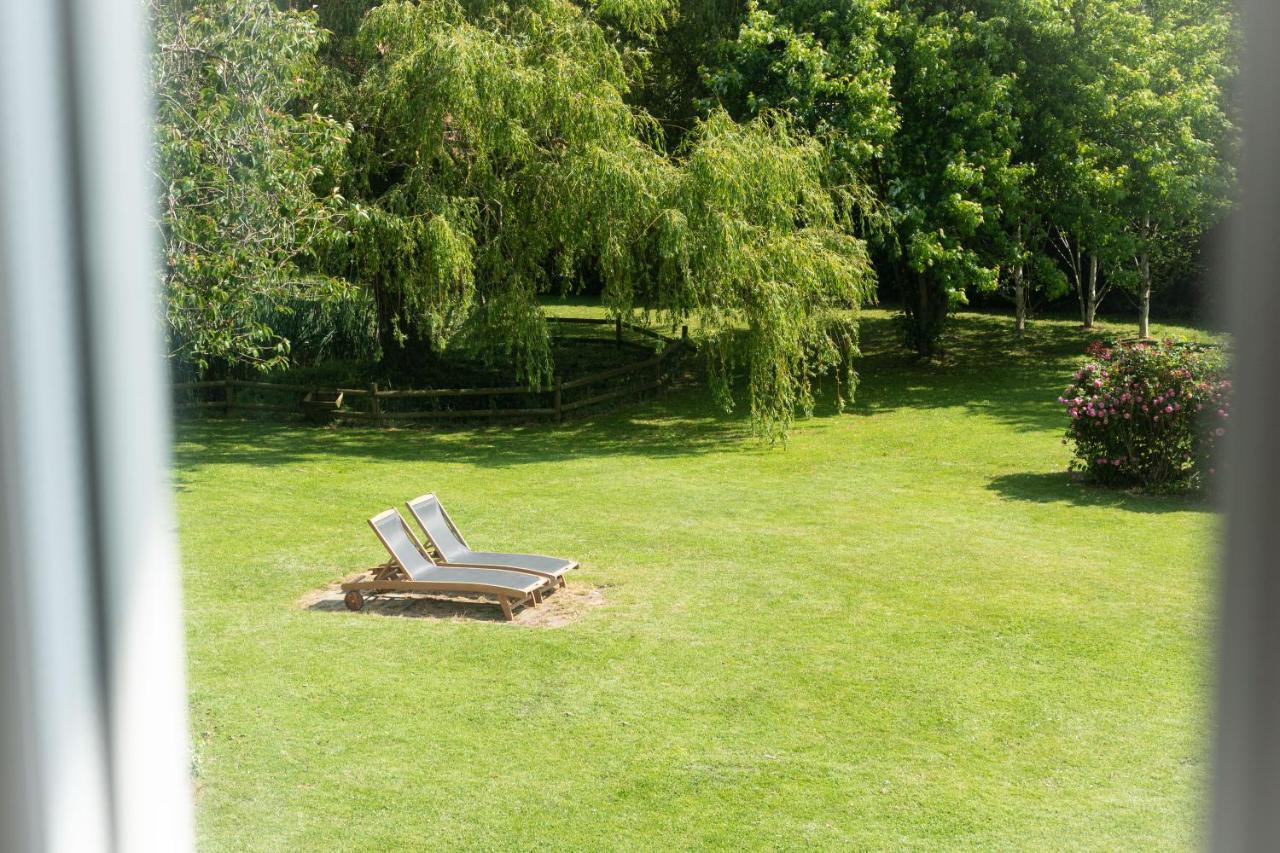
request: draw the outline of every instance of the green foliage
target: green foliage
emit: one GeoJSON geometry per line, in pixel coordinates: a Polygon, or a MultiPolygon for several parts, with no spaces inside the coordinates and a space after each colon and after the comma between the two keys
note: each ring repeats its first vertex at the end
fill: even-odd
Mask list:
{"type": "Polygon", "coordinates": [[[372,286],[386,351],[414,352],[460,344],[488,357],[512,361],[531,385],[549,380],[552,366],[539,295],[573,287],[578,270],[590,265],[603,281],[605,304],[618,316],[635,310],[656,312],[669,325],[699,317],[718,394],[727,404],[738,367],[747,373],[751,410],[762,433],[777,438],[797,411],[811,407],[813,379],[819,372],[847,362],[855,347],[851,314],[872,292],[864,245],[847,234],[834,195],[826,189],[822,147],[774,115],[739,126],[720,112],[696,124],[675,156],[664,154],[655,122],[626,103],[630,81],[622,55],[596,21],[570,2],[545,1],[477,8],[450,3],[387,2],[369,12],[355,40],[361,71],[354,101],[359,105],[348,180],[355,205],[348,256],[350,278],[372,286]]]}
{"type": "Polygon", "coordinates": [[[1028,171],[1012,161],[1019,128],[1010,106],[1013,76],[997,66],[1010,53],[1000,21],[987,19],[948,3],[839,3],[829,0],[798,3],[762,3],[753,9],[734,43],[724,49],[724,66],[709,75],[715,92],[740,115],[778,106],[791,110],[825,143],[833,176],[869,175],[881,197],[878,243],[884,266],[903,296],[908,341],[923,353],[932,353],[949,307],[965,302],[965,287],[996,288],[999,266],[1013,259],[1004,212],[1028,171]]]}
{"type": "Polygon", "coordinates": [[[676,320],[691,311],[699,317],[720,398],[728,402],[729,381],[738,362],[746,366],[752,419],[773,438],[782,436],[797,408],[812,411],[814,379],[830,369],[842,369],[848,388],[854,385],[851,357],[856,354],[856,310],[871,297],[874,280],[863,242],[839,229],[837,204],[822,185],[823,153],[817,142],[792,133],[780,116],[769,115],[740,126],[718,111],[694,128],[656,220],[657,292],[638,294],[676,320]]]}
{"type": "Polygon", "coordinates": [[[1092,358],[1077,371],[1059,399],[1071,420],[1064,443],[1072,443],[1075,457],[1071,466],[1104,483],[1164,488],[1189,482],[1199,486],[1215,473],[1217,449],[1226,434],[1230,415],[1232,386],[1228,376],[1229,361],[1220,349],[1180,344],[1169,338],[1159,344],[1148,343],[1108,346],[1097,343],[1089,348],[1092,358]]]}
{"type": "Polygon", "coordinates": [[[1177,265],[1197,235],[1218,218],[1228,205],[1233,174],[1230,153],[1234,145],[1234,128],[1228,112],[1224,89],[1234,77],[1233,11],[1229,3],[1207,3],[1196,0],[1166,0],[1145,6],[1138,51],[1109,77],[1114,94],[1114,112],[1104,140],[1122,186],[1115,214],[1124,224],[1123,234],[1139,287],[1149,290],[1154,280],[1146,265],[1177,265]]]}
{"type": "Polygon", "coordinates": [[[1023,318],[1030,294],[1053,299],[1074,283],[1086,322],[1109,287],[1132,287],[1147,302],[1153,284],[1193,265],[1196,240],[1229,204],[1235,132],[1225,93],[1235,74],[1238,35],[1227,0],[794,0],[431,0],[322,0],[308,12],[281,11],[265,0],[150,0],[156,20],[159,155],[168,311],[174,353],[197,368],[283,365],[295,338],[306,355],[379,352],[388,370],[413,377],[449,346],[511,368],[531,386],[549,382],[555,365],[540,301],[597,285],[613,315],[644,314],[671,325],[689,321],[704,341],[714,393],[727,406],[743,387],[758,431],[775,439],[812,403],[816,376],[835,367],[852,388],[858,307],[874,298],[875,273],[900,295],[906,340],[922,355],[936,354],[947,316],[972,293],[1012,287],[1023,318]]]}
{"type": "Polygon", "coordinates": [[[786,108],[822,139],[833,162],[870,177],[892,227],[874,231],[881,274],[902,296],[907,339],[921,354],[933,353],[947,314],[973,291],[990,290],[1022,268],[1037,273],[1018,280],[1050,298],[1064,281],[1051,273],[1046,259],[1061,257],[1084,302],[1087,255],[1101,259],[1108,281],[1089,295],[1088,317],[1109,285],[1142,287],[1184,265],[1198,235],[1219,217],[1230,196],[1233,131],[1225,94],[1234,75],[1237,47],[1230,4],[1216,0],[1179,0],[1138,4],[1120,0],[971,0],[967,3],[872,0],[860,2],[760,0],[707,74],[712,90],[736,117],[767,108],[786,108]]]}
{"type": "Polygon", "coordinates": [[[985,18],[972,11],[954,11],[951,3],[903,4],[888,40],[895,60],[893,91],[903,123],[893,142],[887,165],[886,200],[892,212],[894,234],[886,254],[898,264],[908,343],[923,355],[934,354],[947,312],[966,301],[966,288],[993,291],[998,283],[1000,266],[1015,260],[1006,210],[1016,206],[1030,169],[1013,159],[1021,128],[1013,107],[1014,75],[1007,70],[1011,48],[1002,18],[985,18]]]}
{"type": "Polygon", "coordinates": [[[747,0],[675,0],[671,16],[660,31],[631,34],[622,41],[623,48],[636,65],[636,82],[629,94],[630,101],[656,118],[662,127],[669,150],[677,148],[685,135],[709,111],[711,93],[704,72],[720,65],[718,54],[721,43],[736,33],[746,14],[747,0]]]}
{"type": "MultiPolygon", "coordinates": [[[[590,165],[645,155],[638,137],[648,129],[622,100],[628,82],[620,55],[605,41],[603,30],[575,5],[556,2],[470,10],[457,3],[422,4],[391,2],[372,9],[356,36],[356,136],[352,143],[350,184],[357,211],[353,221],[349,276],[370,285],[377,304],[384,351],[448,346],[471,320],[467,342],[491,355],[512,358],[531,383],[550,377],[546,330],[535,300],[550,287],[553,271],[567,269],[589,248],[589,237],[620,231],[611,224],[629,197],[605,196],[606,206],[582,211],[564,184],[590,165]],[[586,220],[592,233],[566,226],[586,220]]],[[[643,188],[634,183],[613,188],[632,195],[643,188]]]]}
{"type": "Polygon", "coordinates": [[[263,303],[283,304],[302,296],[312,299],[343,298],[345,285],[314,274],[319,258],[333,241],[343,203],[335,184],[347,131],[340,123],[301,106],[317,76],[315,51],[324,38],[311,13],[279,12],[266,0],[227,0],[223,2],[151,0],[156,45],[152,72],[156,97],[156,165],[161,193],[158,222],[165,250],[165,295],[171,352],[178,359],[199,369],[247,363],[266,370],[286,360],[290,343],[264,318],[263,303]]]}
{"type": "Polygon", "coordinates": [[[877,37],[885,22],[878,3],[849,3],[822,10],[819,34],[806,29],[807,17],[820,11],[811,4],[787,4],[778,14],[753,2],[735,39],[723,45],[717,66],[707,69],[708,83],[720,103],[734,115],[745,116],[772,110],[784,110],[823,141],[834,165],[858,172],[883,153],[899,124],[890,89],[892,69],[877,37]]]}

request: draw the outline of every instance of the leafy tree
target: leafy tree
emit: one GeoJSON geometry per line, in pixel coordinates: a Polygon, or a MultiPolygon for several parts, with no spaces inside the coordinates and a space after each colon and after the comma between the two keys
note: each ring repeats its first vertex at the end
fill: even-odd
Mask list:
{"type": "Polygon", "coordinates": [[[878,3],[836,3],[810,2],[780,5],[777,11],[753,3],[734,39],[720,46],[717,64],[704,72],[716,103],[738,118],[752,117],[768,111],[784,110],[824,143],[834,171],[868,175],[876,159],[881,158],[899,123],[890,90],[892,67],[879,42],[887,21],[878,3]]]}
{"type": "Polygon", "coordinates": [[[992,291],[997,286],[1000,267],[1019,264],[1019,250],[1006,211],[1017,206],[1029,169],[1012,158],[1020,130],[1013,106],[1012,50],[1002,18],[984,18],[971,11],[954,11],[950,3],[903,3],[888,39],[895,64],[893,92],[902,122],[887,157],[885,198],[892,212],[895,233],[886,253],[902,295],[907,342],[922,355],[935,355],[947,312],[966,301],[966,287],[992,291]]]}
{"type": "Polygon", "coordinates": [[[1043,205],[1044,238],[1050,251],[1066,270],[1078,301],[1082,325],[1091,329],[1097,310],[1117,279],[1099,277],[1104,260],[1109,267],[1118,253],[1117,236],[1124,228],[1115,211],[1121,191],[1119,166],[1108,151],[1102,131],[1111,120],[1114,102],[1111,74],[1119,52],[1141,37],[1129,9],[1113,0],[1075,0],[1062,4],[1027,4],[1027,15],[1039,19],[1019,44],[1026,59],[1022,82],[1026,92],[1020,109],[1036,169],[1036,191],[1043,205]]]}
{"type": "Polygon", "coordinates": [[[247,364],[263,370],[285,362],[289,344],[264,317],[264,306],[281,305],[299,296],[340,295],[343,284],[314,274],[321,255],[334,239],[343,205],[335,184],[348,129],[304,106],[317,77],[316,52],[324,38],[313,13],[280,12],[266,0],[150,0],[156,47],[152,66],[156,103],[156,167],[161,194],[158,222],[165,252],[165,296],[171,350],[176,358],[199,369],[247,364]]]}
{"type": "Polygon", "coordinates": [[[875,207],[862,198],[861,210],[874,209],[881,279],[888,279],[903,297],[905,336],[922,355],[935,354],[944,318],[952,305],[964,301],[967,286],[995,290],[1001,266],[1016,270],[1018,253],[1005,209],[1028,172],[1012,160],[1019,127],[1010,107],[1013,75],[999,67],[1011,61],[1002,21],[955,9],[951,3],[805,1],[797,3],[763,2],[752,8],[735,41],[723,50],[723,65],[708,75],[716,95],[737,115],[753,115],[764,109],[787,108],[825,143],[834,184],[865,175],[880,197],[875,207]]]}
{"type": "Polygon", "coordinates": [[[1119,209],[1133,262],[1133,285],[1139,300],[1139,337],[1148,338],[1151,291],[1158,280],[1152,269],[1172,266],[1226,208],[1232,174],[1229,153],[1233,140],[1233,124],[1227,111],[1225,87],[1234,75],[1233,17],[1230,4],[1200,0],[1146,0],[1142,5],[1143,37],[1125,63],[1112,76],[1117,94],[1113,120],[1108,128],[1107,141],[1119,163],[1122,187],[1119,209]]]}
{"type": "Polygon", "coordinates": [[[1082,303],[1082,316],[1090,324],[1097,298],[1096,254],[1092,260],[1093,278],[1088,277],[1078,234],[1096,232],[1085,226],[1094,224],[1098,185],[1089,183],[1100,176],[1089,156],[1085,133],[1097,117],[1096,94],[1091,85],[1096,75],[1094,43],[1082,37],[1081,12],[1091,1],[1064,4],[1018,0],[989,0],[974,4],[984,16],[1001,22],[1009,49],[999,70],[1012,77],[1011,100],[1019,131],[1011,153],[1021,179],[1015,191],[1007,195],[1002,206],[1003,218],[1012,235],[1013,258],[1005,274],[1015,302],[1015,332],[1023,333],[1030,300],[1035,293],[1052,300],[1068,292],[1072,282],[1082,303]],[[1072,277],[1070,283],[1057,262],[1061,259],[1072,277]]]}
{"type": "Polygon", "coordinates": [[[1048,238],[1074,281],[1084,327],[1090,328],[1103,297],[1117,286],[1135,291],[1140,301],[1140,334],[1146,335],[1151,286],[1186,263],[1200,233],[1222,212],[1228,198],[1231,125],[1225,106],[1234,53],[1228,4],[1179,0],[1140,4],[1107,0],[1076,0],[1051,7],[1024,4],[1019,11],[1042,17],[1036,38],[1022,42],[1030,58],[1024,83],[1031,88],[1020,109],[1030,140],[1039,140],[1034,161],[1049,224],[1048,238]]]}
{"type": "Polygon", "coordinates": [[[969,0],[965,3],[894,0],[854,2],[761,0],[707,76],[714,94],[736,115],[752,115],[762,109],[787,109],[823,140],[832,161],[871,177],[892,227],[878,235],[878,267],[902,295],[907,338],[923,354],[934,352],[945,315],[971,291],[993,289],[1000,280],[1014,299],[1016,328],[1021,329],[1032,292],[1053,299],[1066,285],[1059,263],[1077,292],[1083,323],[1089,327],[1103,298],[1116,286],[1134,289],[1145,306],[1152,283],[1184,261],[1198,234],[1220,213],[1228,193],[1231,123],[1223,105],[1236,54],[1230,12],[1224,0],[969,0]]]}
{"type": "Polygon", "coordinates": [[[712,367],[711,376],[722,400],[729,404],[729,381],[738,362],[747,367],[751,415],[771,439],[783,436],[796,410],[812,411],[814,380],[830,369],[840,370],[849,389],[856,379],[850,360],[857,352],[857,309],[873,297],[875,280],[863,241],[851,236],[841,207],[823,183],[825,157],[818,142],[792,131],[782,116],[771,114],[737,125],[721,110],[695,125],[668,177],[641,237],[644,256],[657,259],[655,277],[626,277],[630,290],[615,295],[619,310],[638,304],[657,307],[674,320],[691,313],[699,317],[712,367]]]}
{"type": "Polygon", "coordinates": [[[719,66],[718,52],[722,43],[736,33],[747,13],[747,0],[675,0],[660,29],[622,30],[620,41],[638,69],[636,82],[628,96],[631,102],[654,117],[663,128],[663,137],[669,150],[674,150],[700,118],[705,118],[712,103],[709,98],[710,91],[704,71],[719,66]]]}
{"type": "Polygon", "coordinates": [[[406,368],[444,346],[459,345],[514,363],[528,382],[545,382],[552,372],[547,329],[537,298],[550,290],[572,288],[584,266],[599,271],[605,304],[617,315],[647,309],[672,324],[696,315],[716,386],[725,402],[736,367],[746,368],[753,419],[768,434],[778,436],[796,409],[809,406],[814,375],[852,351],[854,323],[847,313],[869,296],[872,279],[863,244],[845,233],[841,209],[824,186],[822,149],[779,117],[769,115],[742,127],[720,113],[695,123],[674,158],[666,155],[657,123],[626,101],[632,80],[622,52],[594,16],[566,0],[534,0],[512,4],[387,2],[370,10],[355,37],[352,144],[347,184],[353,204],[345,274],[373,290],[384,355],[406,368]]]}

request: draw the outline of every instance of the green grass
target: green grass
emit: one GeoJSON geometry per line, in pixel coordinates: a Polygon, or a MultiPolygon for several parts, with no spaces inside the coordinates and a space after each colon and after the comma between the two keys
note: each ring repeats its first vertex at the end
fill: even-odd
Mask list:
{"type": "Polygon", "coordinates": [[[1057,397],[1084,337],[1067,322],[1043,322],[1009,355],[1008,319],[965,314],[953,328],[948,364],[921,365],[897,348],[887,314],[870,311],[864,326],[863,383],[853,410],[801,421],[785,450],[754,443],[741,416],[718,414],[698,388],[565,427],[481,428],[450,432],[313,429],[247,422],[182,423],[177,450],[200,843],[210,850],[807,848],[846,849],[1178,849],[1197,845],[1205,766],[1215,516],[1195,499],[1108,493],[1069,480],[1057,397]],[[440,493],[473,544],[575,556],[584,564],[570,582],[604,588],[605,604],[562,628],[540,629],[475,618],[436,620],[304,610],[299,597],[381,557],[363,519],[428,489],[440,493]]]}

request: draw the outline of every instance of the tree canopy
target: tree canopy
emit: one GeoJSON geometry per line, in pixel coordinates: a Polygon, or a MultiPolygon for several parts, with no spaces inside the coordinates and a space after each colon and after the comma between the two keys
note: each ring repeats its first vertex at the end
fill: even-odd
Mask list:
{"type": "Polygon", "coordinates": [[[1021,329],[1033,299],[1053,299],[1074,287],[1086,326],[1110,289],[1130,290],[1146,311],[1151,292],[1193,256],[1197,239],[1230,205],[1234,130],[1229,99],[1239,39],[1226,0],[751,0],[385,0],[325,0],[303,11],[261,0],[153,0],[160,225],[166,248],[166,307],[175,357],[199,370],[273,369],[291,358],[287,316],[301,300],[368,307],[372,350],[403,376],[453,347],[506,366],[534,387],[550,382],[555,369],[542,302],[549,294],[595,293],[614,316],[641,314],[667,325],[689,322],[702,345],[712,389],[726,406],[743,393],[758,430],[774,438],[812,405],[819,378],[835,369],[851,390],[859,307],[879,297],[899,303],[906,342],[923,355],[937,354],[947,314],[977,293],[1009,293],[1021,329]]]}
{"type": "Polygon", "coordinates": [[[749,8],[736,38],[722,50],[723,63],[707,70],[707,86],[739,116],[765,106],[784,105],[825,141],[829,156],[869,175],[891,225],[875,242],[879,278],[901,301],[906,339],[924,355],[934,352],[948,311],[975,292],[991,291],[1015,275],[1020,285],[1056,296],[1068,278],[1077,285],[1084,323],[1089,326],[1101,295],[1113,284],[1144,294],[1153,280],[1141,272],[1154,256],[1171,265],[1191,252],[1197,235],[1213,224],[1230,199],[1233,128],[1228,97],[1238,52],[1231,5],[1218,0],[1068,0],[971,0],[965,3],[889,0],[855,2],[761,0],[749,8]],[[1099,258],[1109,281],[1098,287],[1099,258]]]}
{"type": "Polygon", "coordinates": [[[263,319],[266,307],[301,293],[342,291],[343,283],[317,273],[316,260],[339,234],[345,206],[336,185],[349,130],[342,122],[305,106],[320,75],[315,53],[325,37],[312,16],[275,11],[254,0],[202,0],[180,3],[151,0],[155,47],[152,66],[156,105],[156,165],[160,195],[158,221],[164,250],[166,311],[172,352],[182,361],[204,369],[212,362],[248,362],[267,369],[287,360],[290,343],[263,319]]]}
{"type": "MultiPolygon", "coordinates": [[[[780,434],[796,411],[811,406],[814,380],[824,370],[847,365],[856,345],[852,313],[872,295],[874,281],[863,242],[851,233],[839,197],[826,187],[824,149],[780,112],[737,124],[720,110],[695,121],[675,150],[668,153],[660,126],[627,100],[632,82],[626,50],[597,18],[571,2],[550,0],[516,5],[388,2],[369,10],[352,40],[352,139],[345,187],[352,204],[344,276],[369,287],[375,299],[383,352],[408,362],[446,346],[464,346],[489,357],[512,360],[529,383],[547,382],[551,374],[547,327],[537,300],[549,291],[573,291],[587,270],[601,281],[603,302],[615,315],[649,311],[671,326],[695,318],[714,387],[727,404],[738,367],[744,368],[753,421],[770,436],[780,434]]],[[[615,5],[608,12],[632,28],[652,27],[659,17],[615,5]]]]}

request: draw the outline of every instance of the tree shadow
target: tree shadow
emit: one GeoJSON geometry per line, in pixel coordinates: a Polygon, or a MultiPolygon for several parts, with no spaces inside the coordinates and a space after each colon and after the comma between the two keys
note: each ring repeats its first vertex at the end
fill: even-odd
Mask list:
{"type": "MultiPolygon", "coordinates": [[[[731,414],[718,409],[701,383],[687,383],[654,400],[624,403],[617,409],[558,424],[455,425],[424,428],[316,427],[267,421],[210,419],[178,423],[177,470],[215,462],[276,465],[329,455],[411,462],[428,460],[497,467],[556,461],[586,456],[684,457],[729,449],[765,448],[756,442],[743,406],[731,414]]],[[[1037,323],[1018,339],[1007,316],[966,313],[952,319],[945,339],[946,353],[942,360],[924,362],[902,346],[900,331],[892,316],[865,316],[861,323],[862,355],[855,365],[862,378],[854,403],[845,412],[862,417],[906,409],[957,408],[1029,432],[1064,430],[1067,422],[1056,400],[1094,334],[1064,322],[1037,323]]],[[[817,417],[834,417],[833,386],[829,381],[821,391],[817,417]]]]}
{"type": "Polygon", "coordinates": [[[559,461],[577,457],[613,455],[662,457],[691,456],[733,447],[756,445],[746,415],[718,411],[698,388],[680,388],[661,398],[557,426],[548,424],[389,429],[362,427],[316,427],[267,421],[210,419],[178,423],[175,462],[178,472],[200,465],[226,463],[281,465],[327,456],[343,456],[407,462],[436,461],[495,467],[559,461]]]}
{"type": "Polygon", "coordinates": [[[1196,494],[1180,494],[1160,495],[1110,488],[1089,482],[1070,472],[1014,473],[991,478],[987,487],[1005,499],[1049,504],[1060,503],[1082,506],[1112,508],[1141,513],[1208,512],[1213,508],[1203,496],[1196,494]]]}
{"type": "Polygon", "coordinates": [[[1064,323],[1035,324],[1020,338],[1014,335],[1010,318],[998,315],[964,314],[951,319],[944,341],[945,356],[926,362],[902,346],[896,322],[890,317],[867,318],[862,322],[863,354],[856,367],[863,378],[851,413],[873,415],[902,409],[962,408],[971,414],[990,417],[1021,431],[1042,431],[1065,427],[1066,422],[1056,401],[1090,340],[1101,336],[1064,323]]]}

